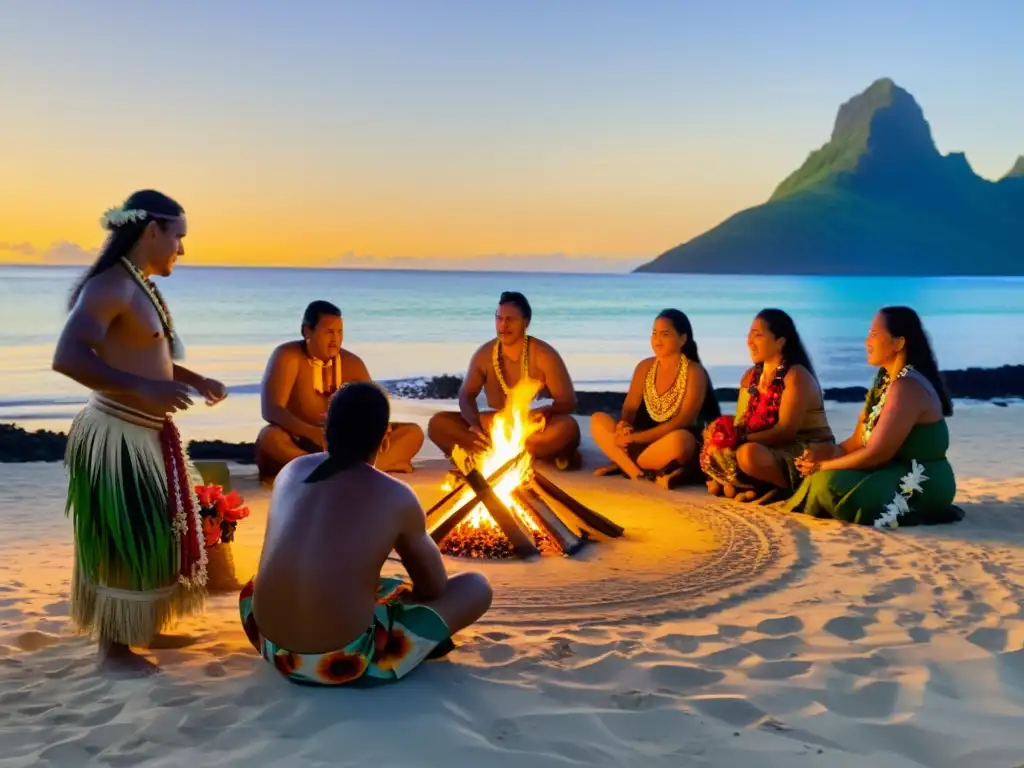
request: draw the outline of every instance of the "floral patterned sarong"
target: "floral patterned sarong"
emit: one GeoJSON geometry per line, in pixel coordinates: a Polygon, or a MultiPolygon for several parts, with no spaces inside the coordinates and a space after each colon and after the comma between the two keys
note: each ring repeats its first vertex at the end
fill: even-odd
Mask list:
{"type": "Polygon", "coordinates": [[[371,685],[398,680],[406,675],[426,659],[451,648],[450,632],[445,622],[438,613],[429,607],[403,601],[401,596],[412,588],[400,578],[380,577],[377,591],[377,603],[372,624],[365,632],[340,650],[323,653],[294,653],[278,646],[262,636],[254,618],[252,606],[254,583],[251,579],[241,590],[239,604],[241,620],[248,639],[257,651],[282,674],[294,683],[318,685],[371,685]]]}

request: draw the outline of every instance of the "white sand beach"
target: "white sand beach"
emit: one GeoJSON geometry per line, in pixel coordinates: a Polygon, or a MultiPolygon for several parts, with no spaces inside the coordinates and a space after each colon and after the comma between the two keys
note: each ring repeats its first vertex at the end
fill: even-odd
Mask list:
{"type": "MultiPolygon", "coordinates": [[[[599,459],[588,441],[585,471],[551,476],[580,499],[626,527],[624,539],[596,541],[577,557],[479,563],[447,559],[450,570],[480,568],[494,581],[496,604],[480,625],[457,637],[457,650],[392,686],[372,690],[316,689],[291,685],[252,651],[239,624],[234,594],[214,595],[203,617],[181,624],[151,652],[163,671],[147,679],[106,678],[94,670],[94,645],[73,634],[67,620],[72,543],[70,525],[63,515],[64,473],[58,464],[0,465],[0,766],[75,765],[531,766],[857,766],[892,768],[1015,768],[1024,760],[1024,407],[958,403],[951,425],[963,523],[882,532],[711,499],[698,488],[665,492],[650,484],[589,475],[599,459]]],[[[252,510],[231,549],[238,578],[248,579],[258,559],[268,499],[248,467],[233,467],[234,481],[252,510]]],[[[428,447],[410,480],[427,506],[439,497],[443,464],[428,447]]],[[[844,437],[854,421],[856,406],[829,406],[834,426],[844,437]]],[[[402,403],[400,417],[426,422],[423,405],[402,403]]]]}

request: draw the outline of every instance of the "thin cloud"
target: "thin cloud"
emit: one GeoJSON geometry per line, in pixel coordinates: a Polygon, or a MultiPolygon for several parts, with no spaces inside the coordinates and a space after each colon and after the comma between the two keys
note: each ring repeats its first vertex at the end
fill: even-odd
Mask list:
{"type": "Polygon", "coordinates": [[[76,243],[69,241],[57,241],[46,250],[38,254],[42,261],[49,264],[70,265],[77,265],[90,264],[96,257],[97,249],[85,249],[76,243]]]}
{"type": "Polygon", "coordinates": [[[64,240],[53,242],[48,248],[40,249],[27,242],[16,243],[0,242],[0,252],[12,253],[27,258],[29,262],[56,265],[79,265],[91,263],[94,259],[97,251],[86,249],[76,243],[64,240]]]}
{"type": "Polygon", "coordinates": [[[0,242],[0,251],[3,251],[28,256],[32,256],[36,255],[36,250],[29,242],[15,243],[0,242]]]}

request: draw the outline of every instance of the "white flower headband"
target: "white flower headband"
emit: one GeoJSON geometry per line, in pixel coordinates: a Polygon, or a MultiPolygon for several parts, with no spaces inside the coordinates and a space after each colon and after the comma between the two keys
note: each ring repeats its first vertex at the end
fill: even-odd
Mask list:
{"type": "Polygon", "coordinates": [[[143,221],[148,217],[162,219],[173,219],[179,217],[153,213],[140,209],[128,209],[121,206],[119,207],[111,208],[106,211],[100,221],[102,227],[106,230],[112,231],[117,228],[130,222],[143,221]]]}

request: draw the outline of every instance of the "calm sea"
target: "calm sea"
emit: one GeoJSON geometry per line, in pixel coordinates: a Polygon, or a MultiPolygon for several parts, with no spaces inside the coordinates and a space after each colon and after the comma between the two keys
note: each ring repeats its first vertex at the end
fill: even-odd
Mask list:
{"type": "MultiPolygon", "coordinates": [[[[648,338],[653,317],[662,308],[677,307],[690,316],[702,356],[717,386],[734,386],[748,362],[745,338],[752,316],[766,305],[783,308],[794,317],[825,385],[865,384],[871,375],[864,361],[863,339],[875,310],[888,303],[911,304],[922,315],[944,369],[1019,363],[1024,357],[1024,278],[841,278],[649,275],[573,275],[524,273],[197,268],[182,267],[160,283],[188,352],[187,364],[226,382],[237,396],[253,400],[267,356],[275,344],[298,335],[302,310],[311,299],[327,299],[342,307],[345,318],[345,345],[363,356],[373,377],[383,380],[462,372],[473,349],[493,335],[493,311],[502,290],[522,290],[535,309],[531,332],[558,347],[580,389],[623,389],[637,360],[649,353],[648,338]]],[[[66,419],[85,395],[84,390],[50,370],[51,352],[65,315],[66,298],[80,267],[1,267],[0,272],[0,420],[66,419]]]]}

